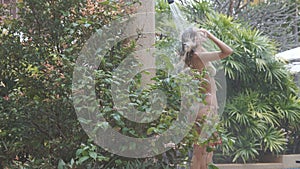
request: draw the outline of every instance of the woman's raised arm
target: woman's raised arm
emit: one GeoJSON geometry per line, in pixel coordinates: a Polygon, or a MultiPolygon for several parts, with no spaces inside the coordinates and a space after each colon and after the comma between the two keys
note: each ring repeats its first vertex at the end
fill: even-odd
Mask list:
{"type": "Polygon", "coordinates": [[[229,46],[219,39],[212,34],[208,31],[204,29],[200,29],[198,32],[203,34],[203,35],[211,40],[219,47],[221,51],[211,52],[202,52],[198,53],[202,60],[207,61],[212,61],[221,59],[225,58],[233,53],[233,51],[229,46]]]}

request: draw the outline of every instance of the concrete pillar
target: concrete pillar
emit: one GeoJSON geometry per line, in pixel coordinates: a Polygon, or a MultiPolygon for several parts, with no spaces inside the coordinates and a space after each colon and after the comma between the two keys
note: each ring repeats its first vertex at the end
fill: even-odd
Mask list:
{"type": "MultiPolygon", "coordinates": [[[[129,27],[128,26],[130,32],[134,31],[134,34],[139,34],[135,55],[136,59],[137,58],[143,66],[143,68],[148,68],[150,67],[155,68],[155,58],[153,55],[154,51],[155,35],[155,0],[140,0],[141,4],[142,5],[137,5],[137,12],[134,14],[132,22],[129,27]]],[[[151,83],[151,78],[155,76],[155,69],[147,69],[146,71],[150,73],[151,74],[147,74],[143,73],[142,76],[142,86],[145,86],[147,84],[151,83]]]]}

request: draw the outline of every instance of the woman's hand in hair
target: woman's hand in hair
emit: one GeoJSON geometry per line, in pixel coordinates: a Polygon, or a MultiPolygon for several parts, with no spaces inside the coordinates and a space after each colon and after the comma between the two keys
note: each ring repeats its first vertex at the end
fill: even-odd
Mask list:
{"type": "Polygon", "coordinates": [[[198,32],[201,34],[202,34],[202,36],[209,38],[210,38],[212,34],[207,30],[202,28],[197,31],[198,32]]]}
{"type": "Polygon", "coordinates": [[[207,61],[217,60],[217,58],[222,59],[232,54],[233,52],[233,51],[229,46],[219,39],[209,32],[208,30],[204,29],[200,29],[196,32],[202,33],[201,34],[211,40],[219,47],[221,51],[219,52],[203,52],[201,53],[202,57],[202,59],[205,58],[207,59],[207,61]],[[213,57],[213,56],[217,56],[218,57],[213,57]]]}

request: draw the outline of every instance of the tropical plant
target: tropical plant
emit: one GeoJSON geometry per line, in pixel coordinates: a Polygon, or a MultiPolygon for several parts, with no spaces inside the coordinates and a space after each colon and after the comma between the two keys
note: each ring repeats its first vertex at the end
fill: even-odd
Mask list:
{"type": "MultiPolygon", "coordinates": [[[[196,141],[197,135],[194,130],[187,134],[184,140],[167,152],[156,157],[136,160],[115,155],[96,145],[89,139],[79,124],[96,124],[92,130],[96,131],[109,125],[122,134],[132,137],[147,137],[160,134],[167,130],[178,115],[180,103],[180,90],[178,79],[184,80],[180,75],[174,76],[167,71],[158,71],[157,76],[153,79],[156,83],[143,90],[139,89],[141,76],[137,75],[131,83],[130,90],[130,103],[143,112],[151,111],[149,99],[151,92],[157,89],[162,90],[167,97],[167,102],[159,119],[146,125],[132,122],[123,117],[114,107],[110,88],[112,83],[118,83],[125,79],[116,79],[113,75],[113,71],[135,48],[136,40],[126,40],[115,43],[113,48],[106,49],[100,65],[94,72],[96,76],[96,93],[101,106],[97,115],[105,117],[108,123],[95,123],[85,118],[77,118],[70,98],[71,94],[72,74],[75,62],[83,45],[94,32],[113,20],[117,19],[134,11],[130,3],[110,1],[103,1],[61,0],[57,1],[41,0],[25,0],[17,4],[20,10],[19,18],[1,18],[0,53],[0,96],[0,153],[1,167],[20,168],[138,168],[146,167],[157,168],[172,168],[182,165],[188,165],[191,145],[196,141]]],[[[297,144],[297,138],[299,131],[299,100],[296,95],[297,90],[288,73],[283,67],[283,63],[273,57],[276,50],[274,43],[257,31],[245,26],[229,17],[213,13],[207,1],[189,6],[187,18],[193,18],[192,22],[196,22],[211,31],[235,49],[233,56],[222,61],[229,86],[228,93],[228,102],[224,113],[221,119],[220,134],[223,138],[223,145],[219,148],[234,161],[249,161],[258,159],[258,154],[271,152],[278,153],[284,150],[287,143],[297,144]],[[201,18],[195,18],[197,13],[201,18]]],[[[177,62],[174,50],[179,44],[168,34],[162,34],[156,44],[156,48],[166,50],[158,55],[158,65],[174,70],[173,64],[177,62]]],[[[171,30],[174,25],[166,22],[158,24],[158,30],[162,31],[167,28],[171,30]]],[[[201,93],[194,91],[189,93],[192,100],[202,101],[201,93]]],[[[161,12],[166,12],[168,7],[163,1],[159,1],[157,9],[161,12]]],[[[291,147],[290,151],[297,152],[297,147],[291,147]]],[[[1,5],[1,13],[6,12],[1,5]]],[[[155,102],[160,102],[160,98],[155,98],[155,102]]],[[[197,75],[199,79],[203,75],[197,75]]]]}
{"type": "MultiPolygon", "coordinates": [[[[277,51],[277,44],[264,35],[261,31],[251,28],[248,24],[234,19],[234,18],[212,12],[206,14],[199,19],[192,14],[196,12],[203,13],[202,8],[194,8],[201,5],[188,6],[194,10],[187,10],[187,15],[192,17],[202,27],[206,28],[234,49],[234,53],[229,57],[221,61],[227,80],[227,103],[224,111],[221,117],[221,127],[220,131],[224,141],[220,149],[224,153],[229,155],[231,160],[245,162],[260,160],[260,157],[265,153],[280,153],[285,152],[288,142],[295,142],[295,133],[299,133],[298,126],[291,119],[299,121],[299,99],[297,95],[298,90],[291,75],[285,67],[284,62],[274,57],[277,51]],[[294,139],[290,140],[291,136],[294,139]]],[[[201,3],[195,1],[196,4],[201,3]]]]}

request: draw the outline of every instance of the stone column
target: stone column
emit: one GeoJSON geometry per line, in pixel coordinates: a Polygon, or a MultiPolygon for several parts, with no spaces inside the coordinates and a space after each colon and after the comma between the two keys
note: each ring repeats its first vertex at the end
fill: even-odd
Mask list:
{"type": "Polygon", "coordinates": [[[147,73],[143,73],[142,76],[142,86],[146,86],[144,85],[151,83],[151,78],[155,76],[155,69],[147,69],[150,68],[155,68],[155,59],[153,55],[154,51],[155,35],[155,0],[140,0],[141,4],[137,6],[137,12],[133,15],[133,19],[128,27],[129,28],[128,32],[133,32],[134,35],[139,35],[136,48],[135,56],[140,62],[149,74],[147,73]]]}

